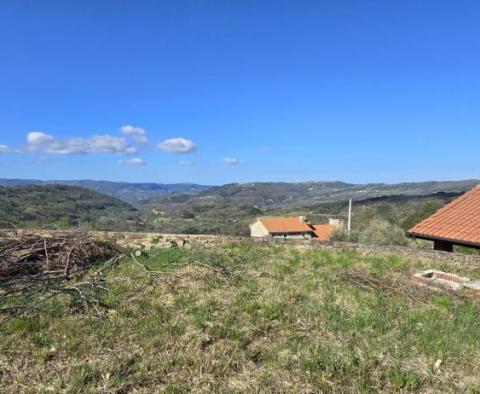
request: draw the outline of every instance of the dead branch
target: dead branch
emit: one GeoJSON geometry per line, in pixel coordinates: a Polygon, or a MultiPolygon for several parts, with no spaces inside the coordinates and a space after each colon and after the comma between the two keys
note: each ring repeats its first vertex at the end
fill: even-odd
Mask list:
{"type": "Polygon", "coordinates": [[[214,271],[215,272],[219,274],[226,279],[232,279],[233,277],[233,273],[225,267],[223,266],[215,266],[209,265],[197,260],[190,260],[192,263],[203,267],[214,271]]]}
{"type": "Polygon", "coordinates": [[[31,236],[9,237],[0,239],[0,278],[4,279],[15,276],[41,273],[46,271],[63,269],[66,276],[70,270],[90,264],[96,260],[108,259],[121,253],[119,248],[113,244],[107,242],[96,240],[86,234],[74,233],[55,238],[51,237],[31,236]]]}
{"type": "Polygon", "coordinates": [[[138,261],[133,253],[130,254],[130,255],[135,264],[142,268],[142,270],[151,274],[165,275],[167,274],[166,272],[151,270],[149,269],[143,264],[138,261]]]}
{"type": "MultiPolygon", "coordinates": [[[[405,297],[416,304],[420,303],[425,304],[429,302],[431,293],[427,288],[419,287],[411,283],[408,278],[401,276],[394,277],[390,276],[381,276],[363,271],[359,270],[351,269],[338,274],[339,279],[366,290],[372,290],[386,297],[397,296],[405,297]]],[[[463,295],[452,291],[445,290],[452,298],[463,299],[463,295]]]]}
{"type": "Polygon", "coordinates": [[[121,249],[112,243],[97,240],[83,233],[72,233],[55,237],[45,237],[29,235],[12,236],[0,239],[0,313],[7,314],[7,318],[36,309],[39,305],[47,300],[60,294],[68,294],[79,301],[87,311],[90,307],[99,312],[96,307],[100,293],[107,291],[101,274],[106,268],[114,265],[123,257],[121,249]],[[85,277],[85,273],[95,264],[102,262],[95,275],[79,283],[74,283],[79,277],[85,277]]]}

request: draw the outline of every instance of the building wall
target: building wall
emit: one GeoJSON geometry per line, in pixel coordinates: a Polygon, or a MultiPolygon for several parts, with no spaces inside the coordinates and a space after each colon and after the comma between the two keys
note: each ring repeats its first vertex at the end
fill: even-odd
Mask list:
{"type": "Polygon", "coordinates": [[[311,233],[287,233],[283,234],[273,234],[272,236],[273,238],[282,239],[311,239],[312,237],[311,233]]]}
{"type": "Polygon", "coordinates": [[[329,224],[333,226],[337,229],[339,230],[343,230],[344,226],[344,221],[343,219],[333,218],[329,218],[329,224]]]}
{"type": "Polygon", "coordinates": [[[260,220],[257,220],[256,222],[250,225],[251,238],[252,237],[264,237],[269,236],[269,232],[267,230],[263,225],[260,220]]]}

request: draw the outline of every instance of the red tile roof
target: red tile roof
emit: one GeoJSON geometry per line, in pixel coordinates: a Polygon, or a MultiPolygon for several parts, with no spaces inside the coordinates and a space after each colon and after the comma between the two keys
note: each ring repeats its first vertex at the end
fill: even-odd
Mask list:
{"type": "Polygon", "coordinates": [[[324,224],[322,225],[310,225],[313,229],[314,235],[317,237],[314,239],[321,240],[328,240],[331,238],[333,231],[335,228],[335,226],[328,224],[324,224]]]}
{"type": "Polygon", "coordinates": [[[434,214],[407,231],[407,234],[413,236],[421,238],[445,240],[455,243],[475,245],[480,245],[480,184],[478,186],[449,203],[434,214]]]}
{"type": "Polygon", "coordinates": [[[271,233],[283,233],[306,232],[311,232],[313,231],[308,222],[302,222],[299,217],[263,217],[259,219],[265,228],[271,233]]]}

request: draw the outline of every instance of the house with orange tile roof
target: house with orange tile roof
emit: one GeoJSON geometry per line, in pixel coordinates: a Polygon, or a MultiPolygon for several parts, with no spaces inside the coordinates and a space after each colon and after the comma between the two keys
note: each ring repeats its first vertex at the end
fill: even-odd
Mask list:
{"type": "Polygon", "coordinates": [[[326,241],[330,239],[337,225],[333,224],[313,225],[303,216],[287,217],[273,216],[275,217],[264,217],[258,218],[255,222],[250,225],[251,237],[258,238],[270,238],[293,239],[309,239],[326,241]]]}
{"type": "Polygon", "coordinates": [[[405,233],[413,238],[425,239],[434,241],[434,250],[453,251],[453,245],[470,246],[468,247],[480,248],[480,184],[478,186],[467,192],[443,207],[431,216],[416,225],[405,233]]]}

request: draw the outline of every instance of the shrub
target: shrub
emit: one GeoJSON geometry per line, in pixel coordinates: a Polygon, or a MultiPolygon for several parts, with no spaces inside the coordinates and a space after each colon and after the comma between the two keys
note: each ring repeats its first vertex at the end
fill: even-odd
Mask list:
{"type": "Polygon", "coordinates": [[[339,229],[335,229],[332,234],[331,240],[333,241],[342,242],[358,242],[359,236],[359,232],[355,230],[352,230],[349,235],[349,233],[347,233],[347,231],[339,229]]]}
{"type": "Polygon", "coordinates": [[[404,234],[404,230],[398,226],[390,223],[384,220],[372,220],[367,228],[358,234],[358,242],[367,244],[384,245],[408,245],[408,240],[404,234]]]}
{"type": "Polygon", "coordinates": [[[414,212],[411,213],[401,220],[400,225],[403,229],[407,230],[409,229],[426,218],[430,216],[444,205],[439,201],[431,200],[433,201],[428,201],[422,204],[415,208],[414,212]]]}

